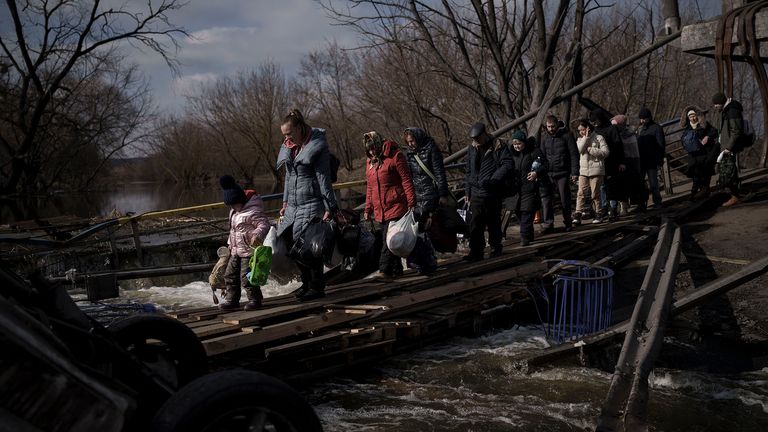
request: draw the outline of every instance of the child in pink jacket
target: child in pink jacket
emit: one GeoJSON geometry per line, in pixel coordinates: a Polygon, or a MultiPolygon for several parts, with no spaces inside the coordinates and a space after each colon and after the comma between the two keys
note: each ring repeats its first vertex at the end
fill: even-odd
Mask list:
{"type": "Polygon", "coordinates": [[[218,305],[221,310],[236,310],[240,309],[241,288],[245,288],[248,299],[244,309],[251,310],[261,307],[263,296],[259,286],[252,286],[246,276],[249,270],[249,261],[254,248],[261,245],[270,228],[268,219],[264,211],[263,202],[260,196],[253,191],[244,191],[236,182],[232,176],[227,175],[220,177],[220,184],[223,191],[224,201],[231,209],[229,214],[230,228],[228,243],[230,257],[224,275],[225,289],[224,296],[226,300],[218,305]]]}

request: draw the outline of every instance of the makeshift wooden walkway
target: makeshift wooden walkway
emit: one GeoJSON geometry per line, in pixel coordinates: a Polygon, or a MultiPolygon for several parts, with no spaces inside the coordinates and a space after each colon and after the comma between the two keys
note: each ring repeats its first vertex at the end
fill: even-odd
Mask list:
{"type": "Polygon", "coordinates": [[[509,322],[517,303],[528,299],[527,280],[540,278],[549,268],[541,259],[545,256],[564,256],[586,258],[602,251],[607,253],[638,249],[632,244],[647,243],[648,229],[630,220],[596,227],[583,227],[580,231],[544,237],[527,248],[507,244],[504,255],[472,263],[463,262],[457,256],[441,262],[438,271],[426,277],[409,272],[392,282],[374,278],[328,286],[326,298],[307,302],[298,302],[290,295],[268,298],[260,310],[223,313],[215,307],[181,310],[169,314],[189,326],[198,336],[212,361],[247,365],[276,375],[293,377],[308,373],[328,373],[358,363],[405,351],[455,334],[478,334],[499,323],[509,322]]]}

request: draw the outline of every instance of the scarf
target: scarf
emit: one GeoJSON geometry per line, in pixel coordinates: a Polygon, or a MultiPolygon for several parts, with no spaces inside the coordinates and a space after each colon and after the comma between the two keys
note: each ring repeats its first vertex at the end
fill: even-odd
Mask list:
{"type": "Polygon", "coordinates": [[[373,131],[364,134],[364,146],[369,158],[370,167],[377,167],[381,165],[383,158],[383,139],[377,132],[373,131]]]}
{"type": "Polygon", "coordinates": [[[295,142],[288,138],[284,139],[283,145],[291,150],[291,155],[294,159],[296,156],[311,139],[311,128],[306,127],[302,127],[302,132],[306,134],[307,138],[303,143],[299,144],[295,143],[295,142]],[[306,130],[309,129],[309,131],[306,130]]]}

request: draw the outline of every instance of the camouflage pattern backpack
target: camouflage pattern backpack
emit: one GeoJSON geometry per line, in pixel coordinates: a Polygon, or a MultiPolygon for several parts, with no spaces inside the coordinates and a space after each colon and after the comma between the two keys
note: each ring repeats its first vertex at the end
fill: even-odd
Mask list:
{"type": "Polygon", "coordinates": [[[732,152],[731,154],[723,155],[722,160],[717,165],[717,171],[719,175],[719,178],[718,182],[721,187],[725,187],[738,181],[738,168],[735,155],[732,152]]]}

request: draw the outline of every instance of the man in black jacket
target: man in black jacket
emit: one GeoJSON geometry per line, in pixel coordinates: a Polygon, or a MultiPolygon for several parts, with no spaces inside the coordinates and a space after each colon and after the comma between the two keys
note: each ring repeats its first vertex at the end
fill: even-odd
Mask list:
{"type": "MultiPolygon", "coordinates": [[[[545,131],[541,136],[539,147],[541,152],[549,163],[548,175],[552,185],[556,187],[560,196],[563,213],[564,223],[566,231],[572,231],[572,201],[570,183],[578,181],[579,171],[579,153],[572,135],[558,120],[554,115],[547,115],[545,119],[545,131]]],[[[553,198],[550,192],[549,194],[542,194],[541,198],[543,213],[543,224],[542,235],[554,231],[554,219],[553,198]]]]}
{"type": "Polygon", "coordinates": [[[502,254],[501,209],[501,203],[504,183],[512,168],[511,157],[507,147],[495,139],[487,132],[484,123],[475,123],[469,131],[469,135],[472,141],[468,148],[465,167],[465,185],[466,199],[470,206],[470,252],[464,259],[470,261],[477,261],[483,258],[484,250],[486,244],[484,232],[488,228],[488,242],[492,249],[490,257],[498,256],[502,254]]]}
{"type": "Polygon", "coordinates": [[[719,134],[719,139],[722,155],[719,159],[720,184],[732,195],[723,205],[727,207],[740,203],[738,168],[736,154],[741,150],[745,135],[742,105],[737,101],[728,98],[722,93],[716,93],[712,99],[716,124],[719,134]]]}
{"type": "MultiPolygon", "coordinates": [[[[666,148],[666,144],[664,132],[660,125],[654,121],[651,111],[647,107],[640,108],[639,115],[638,115],[640,123],[637,133],[638,150],[640,156],[641,170],[642,176],[647,176],[649,186],[653,201],[653,208],[661,208],[662,204],[662,199],[659,186],[658,171],[664,160],[666,148]]],[[[647,205],[647,194],[645,194],[645,198],[640,204],[638,211],[644,211],[647,205]]]]}

